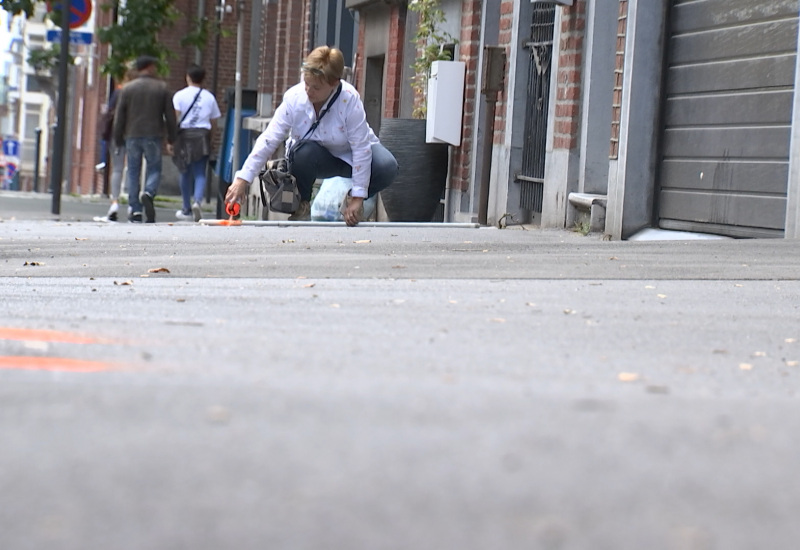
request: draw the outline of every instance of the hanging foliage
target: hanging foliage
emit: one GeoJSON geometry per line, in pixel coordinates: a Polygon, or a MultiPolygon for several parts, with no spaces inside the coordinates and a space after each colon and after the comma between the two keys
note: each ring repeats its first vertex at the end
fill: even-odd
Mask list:
{"type": "Polygon", "coordinates": [[[166,46],[158,40],[159,33],[162,29],[171,27],[181,14],[174,6],[174,0],[127,1],[123,7],[118,0],[101,5],[102,10],[117,10],[119,24],[115,23],[110,26],[99,28],[97,32],[98,39],[101,43],[111,45],[111,50],[108,60],[100,67],[103,73],[111,76],[117,80],[121,80],[127,69],[129,62],[144,54],[160,59],[159,71],[162,75],[168,73],[168,61],[176,55],[166,46]]]}
{"type": "Polygon", "coordinates": [[[427,111],[427,86],[432,62],[439,60],[452,60],[450,52],[444,46],[458,43],[458,40],[439,27],[446,22],[445,14],[441,8],[439,0],[414,0],[408,6],[409,10],[418,13],[419,17],[417,29],[414,39],[416,47],[417,57],[411,67],[414,71],[411,86],[414,91],[415,99],[412,117],[421,119],[426,117],[427,111]]]}

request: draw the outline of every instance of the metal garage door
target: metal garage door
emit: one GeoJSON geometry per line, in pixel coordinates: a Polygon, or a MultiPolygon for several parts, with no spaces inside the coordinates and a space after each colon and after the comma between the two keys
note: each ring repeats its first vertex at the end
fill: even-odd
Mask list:
{"type": "Polygon", "coordinates": [[[799,0],[673,0],[670,22],[671,31],[665,87],[664,129],[659,184],[658,211],[660,227],[743,237],[781,237],[785,222],[790,137],[798,26],[799,0]]]}

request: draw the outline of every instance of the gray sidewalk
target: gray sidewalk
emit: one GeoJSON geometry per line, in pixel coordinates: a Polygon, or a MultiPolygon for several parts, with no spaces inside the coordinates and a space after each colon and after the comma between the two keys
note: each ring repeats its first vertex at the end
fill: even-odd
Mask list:
{"type": "MultiPolygon", "coordinates": [[[[15,220],[91,221],[96,217],[101,217],[106,215],[110,203],[108,198],[95,195],[87,196],[61,195],[59,214],[53,214],[53,195],[49,193],[19,192],[12,191],[0,191],[0,221],[15,220]]],[[[156,219],[158,223],[176,221],[175,212],[180,206],[181,197],[165,196],[157,196],[156,201],[156,219]]],[[[127,205],[120,205],[120,220],[127,220],[127,205]]],[[[209,205],[202,205],[210,210],[214,204],[209,205]]]]}
{"type": "Polygon", "coordinates": [[[583,235],[567,230],[544,230],[533,227],[454,229],[446,225],[415,228],[295,226],[277,227],[217,227],[175,221],[173,206],[157,208],[157,223],[144,228],[125,223],[112,224],[92,222],[93,216],[105,215],[107,200],[100,198],[63,197],[61,216],[50,214],[51,196],[3,192],[0,199],[0,235],[7,234],[3,248],[7,261],[0,265],[1,275],[34,276],[66,276],[84,274],[86,265],[94,266],[96,276],[137,276],[155,264],[174,264],[175,243],[180,247],[179,274],[190,277],[295,277],[299,274],[321,277],[410,279],[425,278],[723,280],[797,280],[800,275],[800,242],[786,239],[723,240],[605,241],[598,234],[583,235]],[[9,226],[36,228],[38,250],[58,260],[46,262],[33,272],[22,265],[38,258],[29,252],[29,244],[8,234],[9,226]],[[67,236],[58,225],[46,221],[82,222],[67,236]],[[208,261],[222,255],[227,261],[208,261]]]}

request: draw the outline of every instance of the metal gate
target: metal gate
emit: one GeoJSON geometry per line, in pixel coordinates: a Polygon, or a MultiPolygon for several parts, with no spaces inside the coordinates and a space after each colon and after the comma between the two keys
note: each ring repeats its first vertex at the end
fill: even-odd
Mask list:
{"type": "Polygon", "coordinates": [[[520,207],[536,212],[542,212],[544,184],[550,81],[556,7],[552,4],[536,3],[533,8],[530,40],[523,45],[530,52],[525,127],[525,143],[523,151],[521,172],[515,176],[520,185],[520,207]]]}
{"type": "Polygon", "coordinates": [[[771,0],[767,2],[748,0],[672,0],[671,25],[665,86],[665,100],[658,202],[659,226],[666,229],[697,231],[739,237],[781,237],[785,221],[798,25],[798,0],[771,0]]]}

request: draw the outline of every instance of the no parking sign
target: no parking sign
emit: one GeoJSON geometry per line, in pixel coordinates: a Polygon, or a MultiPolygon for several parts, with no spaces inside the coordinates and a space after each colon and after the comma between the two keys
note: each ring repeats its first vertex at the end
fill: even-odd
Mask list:
{"type": "MultiPolygon", "coordinates": [[[[80,27],[90,20],[92,13],[92,0],[71,0],[69,12],[69,25],[70,29],[74,29],[80,27]]],[[[48,11],[62,10],[63,0],[50,0],[48,3],[48,11]]]]}

